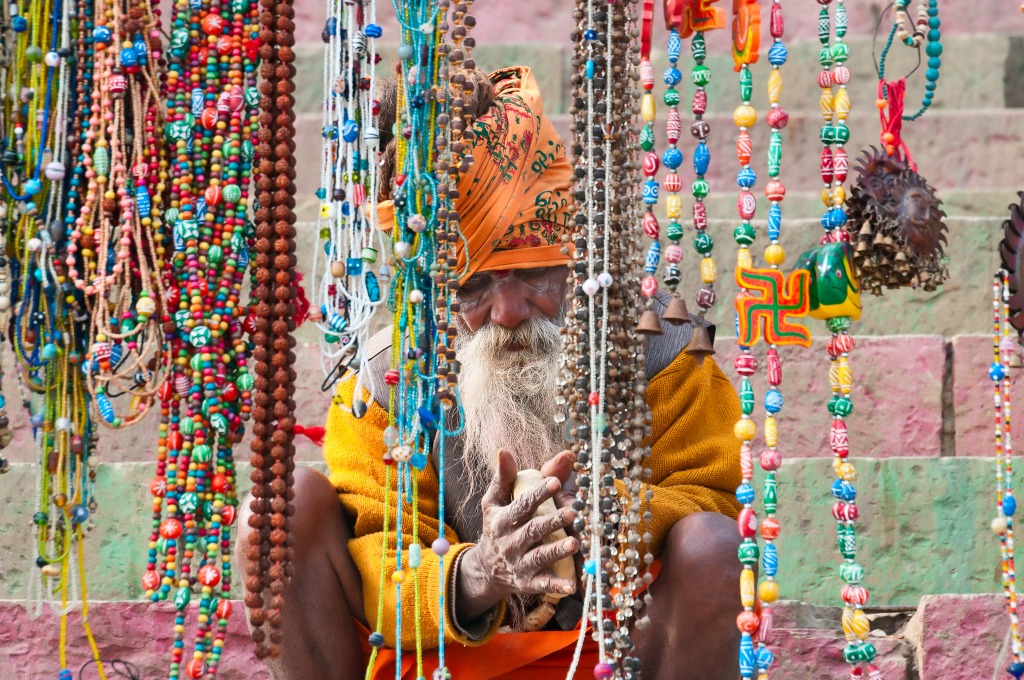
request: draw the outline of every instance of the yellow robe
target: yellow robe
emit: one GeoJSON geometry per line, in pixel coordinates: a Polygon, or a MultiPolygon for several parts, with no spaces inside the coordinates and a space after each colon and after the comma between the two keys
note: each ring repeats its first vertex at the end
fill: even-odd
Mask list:
{"type": "MultiPolygon", "coordinates": [[[[700,367],[685,351],[650,381],[646,395],[653,414],[650,462],[654,492],[651,506],[652,551],[658,555],[667,532],[683,517],[699,511],[713,511],[736,517],[739,507],[733,493],[740,483],[739,444],[732,430],[740,415],[738,398],[731,384],[714,361],[707,358],[700,367]]],[[[388,422],[387,413],[364,393],[361,398],[370,405],[364,417],[358,420],[338,407],[331,408],[327,423],[324,454],[332,484],[336,488],[345,511],[354,522],[354,538],[349,541],[349,551],[362,578],[365,613],[371,627],[381,631],[388,646],[395,647],[396,589],[390,578],[395,567],[396,537],[394,511],[390,517],[384,589],[380,589],[386,465],[381,461],[385,450],[381,435],[388,422]]],[[[439,558],[429,547],[439,533],[438,508],[438,476],[430,463],[415,475],[418,499],[418,541],[423,545],[421,566],[414,572],[405,569],[408,576],[401,589],[403,620],[402,649],[415,648],[415,590],[417,583],[420,596],[419,627],[425,649],[435,647],[442,624],[446,641],[470,645],[484,644],[496,631],[503,617],[497,616],[490,631],[481,640],[469,640],[446,620],[439,606],[439,558]]],[[[445,558],[444,588],[449,595],[454,557],[472,543],[461,542],[448,525],[444,533],[453,546],[445,558]]],[[[413,542],[413,519],[409,504],[403,504],[403,546],[413,542]]],[[[344,407],[351,407],[355,381],[349,379],[342,384],[337,393],[344,407]]],[[[394,499],[394,468],[391,472],[392,508],[394,499]]]]}

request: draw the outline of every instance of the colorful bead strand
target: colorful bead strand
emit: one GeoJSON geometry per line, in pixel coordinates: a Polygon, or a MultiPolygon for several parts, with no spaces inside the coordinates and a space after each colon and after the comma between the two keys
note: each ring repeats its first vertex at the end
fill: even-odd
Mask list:
{"type": "Polygon", "coordinates": [[[1002,270],[996,274],[993,286],[993,362],[987,371],[993,384],[996,468],[996,515],[990,527],[1000,540],[1002,583],[1010,621],[1011,661],[1005,672],[1018,679],[1024,674],[1024,657],[1018,619],[1015,573],[1013,517],[1016,511],[1016,500],[1013,494],[1012,464],[1010,359],[1018,350],[1017,342],[1011,337],[1009,302],[1009,285],[1007,272],[1002,270]]]}

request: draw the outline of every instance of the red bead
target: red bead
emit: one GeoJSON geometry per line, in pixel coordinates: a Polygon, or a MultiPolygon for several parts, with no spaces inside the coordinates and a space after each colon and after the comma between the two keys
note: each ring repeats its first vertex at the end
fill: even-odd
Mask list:
{"type": "Polygon", "coordinates": [[[740,165],[745,166],[750,164],[753,149],[750,133],[744,130],[738,133],[737,137],[736,146],[737,158],[740,165]]]}
{"type": "Polygon", "coordinates": [[[204,585],[210,587],[216,586],[220,581],[220,572],[213,565],[207,564],[200,568],[197,575],[198,581],[204,585]]]}
{"type": "Polygon", "coordinates": [[[200,115],[199,122],[202,127],[208,130],[213,130],[217,127],[218,115],[216,108],[212,107],[205,108],[200,115]]]}
{"type": "Polygon", "coordinates": [[[216,44],[217,52],[222,56],[227,56],[231,53],[233,44],[230,37],[223,35],[217,38],[216,44]]]}
{"type": "Polygon", "coordinates": [[[757,630],[760,622],[758,614],[753,611],[741,611],[737,617],[737,627],[740,631],[753,634],[757,630]]]}
{"type": "Polygon", "coordinates": [[[823,89],[830,88],[832,85],[831,75],[830,71],[826,70],[822,70],[818,75],[817,80],[819,87],[823,89]]]}
{"type": "Polygon", "coordinates": [[[852,336],[848,334],[842,334],[835,336],[833,340],[836,348],[841,354],[848,354],[855,348],[855,342],[852,336]]]}
{"type": "Polygon", "coordinates": [[[856,505],[847,503],[838,500],[832,507],[832,516],[838,521],[850,522],[855,521],[859,516],[859,510],[856,505]]]}
{"type": "Polygon", "coordinates": [[[181,535],[183,528],[181,523],[178,519],[170,518],[162,522],[159,528],[159,532],[162,537],[168,539],[176,539],[181,535]]]}
{"type": "Polygon", "coordinates": [[[781,526],[778,520],[773,517],[767,517],[761,522],[760,529],[761,537],[766,540],[775,540],[779,535],[781,530],[781,526]]]}
{"type": "Polygon", "coordinates": [[[833,181],[840,183],[846,182],[848,170],[848,155],[844,148],[840,147],[835,149],[833,164],[835,176],[833,181]]]}
{"type": "Polygon", "coordinates": [[[841,596],[844,602],[851,605],[858,605],[862,606],[867,603],[869,596],[869,592],[863,586],[855,585],[845,585],[841,591],[841,596]]]}
{"type": "Polygon", "coordinates": [[[708,224],[707,211],[706,207],[702,201],[698,201],[693,204],[692,212],[693,216],[693,223],[696,229],[702,231],[706,229],[708,224]]]}
{"type": "Polygon", "coordinates": [[[173,387],[170,381],[165,380],[161,385],[158,391],[158,398],[163,402],[169,402],[173,394],[173,387]]]}
{"type": "Polygon", "coordinates": [[[594,391],[589,394],[588,398],[588,402],[591,406],[595,406],[599,404],[600,398],[598,391],[594,391]]]}
{"type": "Polygon", "coordinates": [[[658,239],[660,231],[660,227],[657,219],[653,212],[648,211],[644,213],[642,224],[644,233],[651,239],[658,239]]]}
{"type": "Polygon", "coordinates": [[[756,212],[756,199],[750,191],[744,190],[738,193],[737,202],[737,211],[741,219],[746,220],[752,219],[756,212]]]}
{"type": "Polygon", "coordinates": [[[747,377],[751,376],[756,372],[758,365],[757,359],[753,354],[747,353],[742,353],[737,355],[734,361],[735,370],[741,375],[747,377]]]}
{"type": "Polygon", "coordinates": [[[221,511],[221,519],[222,525],[227,526],[233,525],[237,517],[237,511],[235,506],[231,505],[225,505],[221,511]]]}
{"type": "Polygon", "coordinates": [[[773,641],[773,612],[771,607],[765,607],[761,609],[760,620],[760,626],[758,632],[758,641],[764,644],[771,644],[773,641]]]}
{"type": "Polygon", "coordinates": [[[186,666],[186,672],[190,678],[197,680],[203,676],[206,670],[204,661],[200,658],[192,658],[186,666]]]}
{"type": "Polygon", "coordinates": [[[844,458],[849,455],[849,442],[846,421],[837,418],[832,421],[830,433],[830,445],[832,452],[836,455],[844,458]]]}
{"type": "Polygon", "coordinates": [[[227,383],[224,387],[221,393],[221,399],[226,402],[233,402],[238,396],[238,387],[233,383],[227,383]]]}
{"type": "Polygon", "coordinates": [[[766,120],[771,128],[778,130],[785,128],[789,120],[789,115],[785,108],[780,107],[770,109],[766,116],[766,120]]]}
{"type": "Polygon", "coordinates": [[[674,172],[667,175],[666,176],[663,181],[663,185],[666,192],[674,193],[680,191],[682,187],[681,177],[676,173],[674,172]]]}
{"type": "Polygon", "coordinates": [[[223,33],[224,27],[224,19],[219,13],[212,12],[202,19],[201,24],[203,31],[208,35],[219,35],[223,33]]]}
{"type": "MultiPolygon", "coordinates": [[[[223,191],[219,185],[209,187],[205,190],[204,195],[206,202],[209,207],[215,207],[221,204],[223,197],[223,191]]],[[[213,111],[213,109],[205,109],[204,114],[209,111],[213,111]]]]}
{"type": "Polygon", "coordinates": [[[228,479],[226,475],[218,473],[213,476],[211,480],[211,486],[214,492],[221,493],[225,492],[228,487],[228,479]]]}
{"type": "Polygon", "coordinates": [[[232,615],[233,607],[231,600],[223,597],[218,604],[216,610],[217,616],[221,619],[228,619],[232,615]]]}
{"type": "Polygon", "coordinates": [[[657,154],[653,152],[647,152],[643,160],[643,171],[645,176],[652,177],[656,175],[660,164],[657,154]]]}
{"type": "Polygon", "coordinates": [[[758,523],[756,513],[752,508],[744,508],[740,511],[737,522],[739,534],[742,538],[753,538],[756,533],[758,523]]]}
{"type": "Polygon", "coordinates": [[[832,150],[827,147],[822,150],[820,165],[820,170],[823,183],[829,185],[833,182],[834,176],[834,160],[832,150]]]}
{"type": "Polygon", "coordinates": [[[769,385],[774,386],[782,385],[782,374],[781,361],[776,349],[769,349],[766,354],[766,366],[767,378],[769,385]]]}
{"type": "Polygon", "coordinates": [[[397,370],[391,369],[386,372],[384,376],[385,382],[388,385],[393,386],[398,384],[400,378],[400,374],[397,370]]]}
{"type": "Polygon", "coordinates": [[[680,137],[682,129],[682,121],[678,109],[673,107],[669,109],[666,125],[666,137],[670,144],[676,144],[680,137]]]}
{"type": "Polygon", "coordinates": [[[243,321],[243,328],[245,332],[251,335],[256,333],[256,328],[257,316],[254,314],[248,314],[243,321]]]}
{"type": "Polygon", "coordinates": [[[699,88],[695,93],[691,101],[691,110],[694,115],[702,115],[706,112],[707,106],[707,95],[705,90],[699,88]]]}
{"type": "Polygon", "coordinates": [[[165,497],[167,484],[165,477],[157,476],[152,479],[149,485],[150,492],[154,496],[161,498],[165,497]]]}
{"type": "Polygon", "coordinates": [[[772,5],[770,17],[770,33],[773,38],[778,39],[782,38],[784,34],[784,20],[781,5],[778,3],[773,3],[772,5]]]}
{"type": "Polygon", "coordinates": [[[155,571],[146,571],[142,578],[142,582],[143,588],[147,591],[154,591],[160,586],[160,575],[155,571]]]}

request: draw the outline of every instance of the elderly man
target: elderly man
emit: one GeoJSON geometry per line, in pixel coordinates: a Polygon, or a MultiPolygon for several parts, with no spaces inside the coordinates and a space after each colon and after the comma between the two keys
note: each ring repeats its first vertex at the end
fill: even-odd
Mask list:
{"type": "MultiPolygon", "coordinates": [[[[440,584],[438,555],[429,549],[442,530],[437,519],[438,457],[416,474],[422,565],[412,573],[420,589],[420,638],[432,649],[442,631],[446,641],[445,664],[455,680],[552,680],[566,676],[581,623],[582,599],[575,581],[556,577],[550,566],[580,549],[577,536],[545,544],[547,534],[572,525],[572,453],[565,450],[563,426],[557,424],[556,379],[569,256],[560,247],[571,220],[567,201],[571,171],[561,142],[543,113],[539,92],[528,68],[501,70],[478,83],[475,164],[458,186],[470,273],[459,291],[459,389],[465,412],[464,433],[446,441],[444,538],[450,543],[440,584]],[[538,594],[565,594],[544,629],[525,633],[522,612],[538,594]],[[535,468],[548,478],[541,486],[513,501],[512,490],[518,469],[535,468]],[[554,496],[560,510],[545,519],[533,518],[537,506],[554,496]],[[551,156],[551,164],[530,164],[538,151],[551,156]],[[438,587],[445,588],[446,611],[440,611],[438,587]]],[[[654,602],[645,610],[653,624],[633,635],[646,680],[716,680],[738,676],[736,615],[739,609],[735,487],[740,483],[738,443],[731,432],[740,410],[733,387],[711,359],[699,363],[685,352],[690,326],[667,327],[664,335],[651,337],[646,348],[649,382],[646,394],[653,415],[650,464],[654,489],[649,527],[660,570],[649,590],[654,602]]],[[[395,588],[378,588],[382,557],[394,564],[394,517],[384,536],[385,457],[388,393],[382,375],[389,369],[390,335],[384,332],[369,342],[362,384],[371,387],[355,394],[355,379],[343,380],[329,414],[324,452],[331,478],[309,469],[295,470],[294,575],[286,593],[280,658],[267,661],[276,680],[395,678],[395,648],[414,650],[414,627],[395,640],[395,588]],[[367,674],[372,629],[384,633],[384,643],[367,674]],[[351,411],[356,401],[369,406],[359,419],[351,411]]],[[[408,580],[402,590],[402,619],[414,619],[414,589],[408,580]]],[[[394,114],[393,96],[382,94],[381,131],[390,130],[394,114]]],[[[590,636],[582,654],[585,674],[600,660],[590,636]]],[[[401,678],[417,678],[415,653],[402,654],[401,678]]],[[[404,544],[412,541],[410,507],[404,505],[404,544]]],[[[437,668],[437,653],[424,654],[425,675],[437,668]]],[[[393,144],[389,144],[383,175],[392,173],[393,144]]]]}

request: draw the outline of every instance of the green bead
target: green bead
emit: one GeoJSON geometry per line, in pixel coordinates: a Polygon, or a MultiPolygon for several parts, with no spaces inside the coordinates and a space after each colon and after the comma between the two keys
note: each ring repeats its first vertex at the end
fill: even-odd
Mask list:
{"type": "Polygon", "coordinates": [[[840,553],[845,559],[852,560],[856,558],[856,529],[851,525],[839,524],[837,527],[837,543],[840,553]]]}
{"type": "Polygon", "coordinates": [[[209,521],[212,517],[214,513],[214,506],[212,501],[205,501],[202,506],[201,510],[203,518],[209,521]]]}
{"type": "Polygon", "coordinates": [[[340,337],[336,335],[327,333],[324,336],[325,341],[329,344],[333,344],[337,343],[340,339],[340,337]]]}
{"type": "Polygon", "coordinates": [[[48,522],[48,514],[44,512],[36,512],[33,516],[33,523],[38,526],[45,526],[48,522]]]}
{"type": "Polygon", "coordinates": [[[872,661],[875,657],[877,652],[873,644],[869,642],[853,642],[846,646],[843,651],[844,660],[849,664],[862,663],[866,663],[872,661]]]}
{"type": "Polygon", "coordinates": [[[697,31],[694,35],[691,42],[691,53],[694,59],[699,62],[705,59],[707,55],[704,34],[702,31],[697,31]]]}
{"type": "Polygon", "coordinates": [[[652,127],[648,124],[642,128],[639,135],[639,139],[641,146],[644,151],[650,151],[653,149],[655,142],[655,136],[652,127]]]}
{"type": "Polygon", "coordinates": [[[698,87],[706,87],[711,79],[711,73],[709,68],[702,64],[694,65],[693,71],[691,73],[692,82],[698,87]]]}
{"type": "Polygon", "coordinates": [[[742,223],[734,229],[733,236],[736,243],[742,246],[748,246],[753,243],[756,237],[756,232],[754,227],[749,223],[742,223]]]}
{"type": "Polygon", "coordinates": [[[256,107],[260,101],[260,95],[258,89],[255,87],[248,87],[244,94],[244,100],[247,106],[252,107],[256,107]]]}
{"type": "Polygon", "coordinates": [[[43,52],[41,47],[37,45],[30,45],[25,51],[25,58],[31,63],[38,63],[42,62],[43,56],[43,52]]]}
{"type": "Polygon", "coordinates": [[[823,45],[827,45],[830,39],[830,19],[829,12],[827,7],[823,7],[819,12],[818,27],[818,34],[819,40],[823,45]]]}
{"type": "Polygon", "coordinates": [[[697,252],[702,255],[708,255],[713,251],[714,241],[711,235],[705,231],[701,231],[694,237],[694,247],[697,252]]]}
{"type": "Polygon", "coordinates": [[[826,46],[822,48],[819,52],[818,60],[822,67],[830,66],[834,63],[832,57],[832,52],[830,48],[826,46]]]}
{"type": "Polygon", "coordinates": [[[250,7],[250,3],[249,0],[231,0],[230,4],[231,12],[234,14],[244,14],[248,12],[250,7]]]}
{"type": "Polygon", "coordinates": [[[183,418],[179,424],[179,428],[183,435],[188,436],[194,435],[195,429],[195,421],[191,418],[183,418]]]}
{"type": "Polygon", "coordinates": [[[97,175],[107,176],[109,169],[109,154],[107,146],[99,146],[94,150],[93,167],[97,175]]]}
{"type": "Polygon", "coordinates": [[[161,555],[166,555],[170,552],[171,548],[177,548],[176,539],[169,539],[161,537],[157,542],[157,549],[161,555]]]}
{"type": "Polygon", "coordinates": [[[212,451],[210,446],[206,444],[201,444],[194,447],[192,454],[192,458],[199,463],[208,463],[212,457],[212,451]]]}
{"type": "Polygon", "coordinates": [[[667,225],[666,234],[669,239],[673,241],[677,241],[682,238],[684,232],[682,224],[675,222],[671,222],[667,225]]]}
{"type": "Polygon", "coordinates": [[[753,87],[752,82],[752,75],[749,68],[743,67],[740,72],[739,82],[740,98],[742,102],[749,102],[752,96],[753,87]]]}
{"type": "Polygon", "coordinates": [[[835,143],[836,139],[836,134],[835,129],[831,124],[827,124],[820,127],[819,136],[820,140],[823,144],[828,145],[835,143]]]}
{"type": "Polygon", "coordinates": [[[229,428],[229,424],[227,418],[221,413],[215,413],[210,418],[211,425],[218,434],[223,435],[227,435],[229,428]]]}
{"type": "Polygon", "coordinates": [[[211,245],[207,252],[207,258],[208,262],[215,265],[220,263],[223,258],[223,250],[221,246],[217,245],[211,245]]]}
{"type": "Polygon", "coordinates": [[[832,333],[837,333],[849,330],[852,325],[852,319],[847,316],[839,316],[827,320],[826,324],[828,329],[832,333]]]}
{"type": "Polygon", "coordinates": [[[848,19],[845,5],[841,1],[836,8],[835,21],[834,21],[836,36],[841,39],[846,36],[848,25],[848,19]]]}
{"type": "Polygon", "coordinates": [[[240,187],[236,184],[229,184],[223,187],[223,198],[226,203],[230,205],[236,205],[241,199],[242,192],[240,187]]]}
{"type": "Polygon", "coordinates": [[[180,215],[178,208],[170,207],[172,208],[168,208],[164,215],[165,223],[172,224],[178,220],[180,215]]]}
{"type": "Polygon", "coordinates": [[[251,391],[254,384],[254,379],[250,373],[246,372],[236,379],[236,384],[242,392],[251,391]]]}
{"type": "Polygon", "coordinates": [[[757,543],[753,542],[743,542],[739,547],[737,553],[739,561],[744,565],[751,566],[756,564],[760,555],[757,543]]]}
{"type": "Polygon", "coordinates": [[[849,584],[858,584],[863,579],[864,571],[862,566],[855,562],[847,562],[840,565],[839,569],[842,580],[849,584]]]}
{"type": "Polygon", "coordinates": [[[702,178],[698,178],[691,184],[691,192],[695,198],[702,199],[708,195],[710,188],[708,181],[702,178]]]}
{"type": "Polygon", "coordinates": [[[831,46],[831,55],[834,62],[839,63],[843,63],[849,59],[850,52],[849,47],[846,43],[837,42],[831,46]]]}
{"type": "MultiPolygon", "coordinates": [[[[179,508],[186,513],[194,513],[199,504],[198,495],[194,492],[186,492],[181,495],[178,504],[179,508]]],[[[198,456],[198,449],[201,447],[196,447],[193,453],[194,457],[198,456]]]]}
{"type": "Polygon", "coordinates": [[[848,127],[843,123],[837,123],[834,125],[835,135],[835,142],[838,144],[844,144],[848,142],[850,137],[850,132],[848,127]]]}
{"type": "Polygon", "coordinates": [[[189,588],[186,586],[177,589],[174,598],[174,603],[177,610],[181,611],[187,608],[191,598],[191,593],[189,588]]]}
{"type": "Polygon", "coordinates": [[[190,368],[195,372],[200,372],[202,369],[202,359],[200,353],[195,353],[190,359],[190,368]]]}
{"type": "Polygon", "coordinates": [[[170,38],[170,47],[173,49],[180,49],[186,46],[189,41],[189,33],[188,29],[183,28],[179,28],[172,31],[170,38]]]}
{"type": "Polygon", "coordinates": [[[744,378],[741,382],[739,393],[739,397],[743,414],[748,415],[752,414],[755,402],[754,391],[749,379],[744,378]]]}
{"type": "Polygon", "coordinates": [[[853,404],[850,398],[846,396],[837,396],[834,406],[834,415],[839,416],[846,417],[852,414],[853,410],[853,404]]]}
{"type": "Polygon", "coordinates": [[[770,139],[768,149],[768,162],[769,176],[774,178],[779,176],[782,157],[782,138],[781,133],[777,130],[773,130],[770,139]]]}
{"type": "Polygon", "coordinates": [[[672,107],[678,106],[680,102],[680,93],[674,88],[669,87],[664,93],[663,100],[666,105],[672,107]]]}
{"type": "Polygon", "coordinates": [[[766,514],[775,514],[777,510],[777,482],[775,472],[768,472],[765,478],[763,488],[763,502],[766,514]]]}

